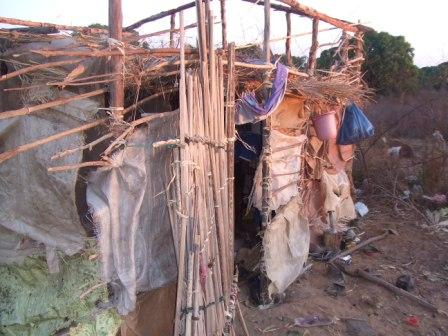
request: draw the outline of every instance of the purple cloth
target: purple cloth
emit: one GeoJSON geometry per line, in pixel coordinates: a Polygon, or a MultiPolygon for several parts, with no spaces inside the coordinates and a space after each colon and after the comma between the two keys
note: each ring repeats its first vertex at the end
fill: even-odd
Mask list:
{"type": "Polygon", "coordinates": [[[273,82],[271,91],[268,98],[263,105],[258,102],[254,92],[245,93],[242,97],[237,106],[236,121],[237,124],[241,124],[251,122],[256,122],[264,119],[276,109],[283,99],[286,90],[288,73],[288,68],[282,64],[278,63],[276,70],[276,75],[273,82]]]}

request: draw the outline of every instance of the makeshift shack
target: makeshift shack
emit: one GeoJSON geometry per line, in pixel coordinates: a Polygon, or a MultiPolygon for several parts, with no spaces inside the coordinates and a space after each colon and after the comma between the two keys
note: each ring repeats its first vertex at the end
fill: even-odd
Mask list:
{"type": "Polygon", "coordinates": [[[354,145],[337,145],[335,133],[342,123],[345,106],[353,102],[362,103],[369,93],[360,79],[363,54],[362,35],[365,27],[332,18],[291,0],[282,0],[283,5],[250,1],[265,6],[265,29],[262,59],[255,59],[227,40],[226,1],[220,1],[222,43],[216,50],[214,35],[215,20],[209,1],[198,0],[152,16],[123,28],[120,0],[109,0],[109,29],[77,27],[0,18],[1,23],[28,27],[1,29],[0,126],[1,215],[0,262],[7,265],[0,273],[19,278],[11,267],[35,260],[35,267],[52,276],[44,279],[50,289],[54,281],[62,283],[83,282],[81,289],[63,289],[68,298],[73,295],[84,310],[68,312],[56,304],[40,311],[29,311],[20,318],[12,307],[17,303],[17,292],[10,292],[4,309],[12,309],[7,317],[2,317],[2,328],[7,331],[26,329],[37,335],[52,334],[66,328],[74,335],[81,329],[105,323],[88,317],[105,311],[109,326],[105,333],[117,328],[119,319],[112,309],[122,315],[121,334],[174,335],[201,335],[232,334],[238,289],[237,264],[260,278],[259,302],[270,305],[302,273],[310,246],[324,245],[325,232],[339,233],[355,215],[351,193],[351,165],[354,154],[354,145]],[[312,18],[311,46],[306,67],[293,68],[291,59],[291,14],[312,18]],[[335,62],[327,72],[316,69],[320,20],[341,29],[335,62]],[[270,10],[286,12],[286,65],[272,55],[270,48],[270,10]],[[171,27],[167,30],[141,35],[135,30],[142,25],[169,16],[171,27]],[[169,33],[169,48],[148,48],[144,39],[169,33]],[[186,46],[185,29],[197,29],[197,46],[186,46]],[[184,12],[190,8],[196,11],[197,23],[185,27],[184,12]],[[327,135],[318,134],[318,120],[329,119],[332,123],[327,135]],[[72,280],[76,256],[79,268],[88,268],[83,279],[72,280]]]}

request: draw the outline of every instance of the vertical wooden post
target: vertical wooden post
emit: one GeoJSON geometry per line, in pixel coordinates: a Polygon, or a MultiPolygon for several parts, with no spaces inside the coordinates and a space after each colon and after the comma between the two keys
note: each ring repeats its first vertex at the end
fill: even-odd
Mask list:
{"type": "MultiPolygon", "coordinates": [[[[112,73],[116,73],[114,80],[110,86],[110,106],[113,118],[116,120],[123,120],[124,100],[124,76],[123,72],[124,68],[124,56],[120,55],[111,56],[110,65],[112,73]]],[[[121,43],[122,39],[122,11],[121,0],[109,0],[109,37],[121,43]]]]}
{"type": "Polygon", "coordinates": [[[228,175],[228,207],[229,235],[230,263],[233,274],[234,262],[233,254],[234,248],[234,180],[234,161],[235,139],[236,134],[235,129],[235,91],[236,87],[235,56],[235,43],[230,43],[228,47],[227,81],[226,110],[226,120],[227,136],[228,140],[227,145],[227,157],[228,165],[227,169],[228,175]]]}
{"type": "Polygon", "coordinates": [[[349,42],[348,37],[346,31],[344,31],[342,32],[341,41],[342,44],[341,49],[341,62],[343,66],[346,66],[348,62],[348,54],[349,42]]]}
{"type": "MultiPolygon", "coordinates": [[[[269,225],[271,219],[270,200],[270,184],[271,180],[270,163],[271,149],[270,145],[271,125],[271,120],[268,116],[262,123],[262,144],[263,148],[262,153],[262,208],[261,212],[262,222],[262,230],[264,231],[269,225]]],[[[264,59],[265,63],[270,63],[270,0],[265,0],[264,7],[264,17],[265,21],[264,28],[264,45],[263,43],[264,59]]],[[[268,304],[270,301],[268,293],[268,287],[269,283],[264,266],[264,251],[260,263],[260,304],[268,304]]],[[[264,82],[265,86],[264,99],[268,99],[269,94],[269,90],[266,84],[268,84],[270,77],[270,72],[268,69],[264,75],[264,82]]]]}
{"type": "MultiPolygon", "coordinates": [[[[363,33],[359,31],[354,34],[356,46],[355,49],[355,58],[359,58],[364,57],[364,35],[363,33]]],[[[356,68],[355,70],[358,77],[357,82],[360,83],[362,79],[362,66],[363,62],[359,60],[357,64],[356,62],[356,68]]]]}
{"type": "Polygon", "coordinates": [[[286,35],[287,37],[285,43],[285,47],[286,59],[287,65],[292,66],[291,46],[291,17],[290,12],[286,12],[288,13],[285,13],[286,17],[286,35]]]}
{"type": "Polygon", "coordinates": [[[220,0],[221,10],[221,18],[222,38],[222,47],[223,49],[227,49],[227,30],[226,11],[226,5],[225,1],[227,0],[220,0]]]}
{"type": "MultiPolygon", "coordinates": [[[[182,216],[180,224],[180,239],[179,246],[178,269],[176,304],[174,327],[174,335],[180,335],[182,310],[186,303],[187,300],[183,301],[185,293],[186,280],[185,271],[190,266],[186,261],[186,247],[188,219],[187,214],[188,204],[188,200],[187,196],[188,192],[188,171],[186,167],[179,163],[180,183],[181,198],[179,207],[184,216],[182,216]]],[[[179,126],[179,138],[184,145],[185,139],[185,124],[186,112],[185,73],[184,37],[184,27],[183,14],[182,10],[179,14],[180,34],[180,68],[179,99],[179,109],[180,113],[179,126]]],[[[179,157],[181,162],[187,160],[186,154],[186,150],[179,149],[179,157]]],[[[185,327],[187,326],[187,322],[185,322],[185,327]]]]}
{"type": "Polygon", "coordinates": [[[175,24],[176,14],[174,13],[175,14],[171,14],[170,19],[170,32],[169,36],[170,42],[170,48],[174,48],[175,47],[174,34],[175,24]]]}
{"type": "Polygon", "coordinates": [[[308,65],[308,72],[310,75],[314,74],[315,69],[316,67],[316,63],[318,44],[318,40],[319,20],[316,18],[313,19],[312,30],[312,42],[309,54],[308,65]]]}
{"type": "MultiPolygon", "coordinates": [[[[269,164],[270,148],[269,138],[270,136],[270,116],[264,120],[262,133],[263,147],[262,176],[263,181],[262,184],[262,225],[264,229],[270,222],[270,189],[269,191],[270,183],[270,168],[269,164]]],[[[265,21],[264,28],[264,39],[263,50],[265,63],[270,63],[270,0],[266,0],[264,3],[264,17],[265,21]]],[[[264,75],[264,81],[266,84],[269,79],[270,73],[268,69],[264,75]]],[[[269,97],[266,89],[265,96],[265,100],[269,97]]]]}
{"type": "Polygon", "coordinates": [[[270,37],[270,0],[266,0],[264,3],[264,35],[263,50],[264,60],[266,63],[270,63],[270,41],[269,43],[270,37]]]}

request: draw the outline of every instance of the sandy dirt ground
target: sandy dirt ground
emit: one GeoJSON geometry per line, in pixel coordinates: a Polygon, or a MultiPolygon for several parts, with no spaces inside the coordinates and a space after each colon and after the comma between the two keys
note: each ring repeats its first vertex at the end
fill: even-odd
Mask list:
{"type": "MultiPolygon", "coordinates": [[[[360,278],[345,277],[345,292],[336,296],[328,294],[326,290],[333,282],[328,274],[328,266],[324,263],[310,260],[312,268],[287,289],[285,302],[269,309],[260,310],[252,304],[249,298],[248,283],[243,281],[240,285],[241,292],[239,297],[242,314],[249,330],[249,335],[327,336],[346,335],[361,336],[426,335],[437,336],[448,335],[448,318],[433,313],[404,297],[400,297],[377,285],[360,278]],[[316,315],[333,320],[333,324],[329,326],[305,328],[294,327],[294,318],[316,315]],[[418,325],[410,326],[407,321],[410,316],[415,316],[418,325]]],[[[392,235],[372,245],[379,251],[363,250],[354,253],[351,268],[367,269],[387,281],[394,283],[401,274],[409,274],[415,279],[415,287],[411,292],[438,306],[441,310],[448,311],[448,234],[433,231],[423,228],[417,215],[407,212],[405,218],[396,214],[390,207],[377,205],[373,199],[367,202],[371,212],[359,222],[360,231],[364,233],[363,240],[382,233],[384,229],[391,228],[397,231],[399,235],[392,235]]],[[[241,325],[241,319],[236,317],[236,325],[237,335],[245,335],[241,325]]]]}

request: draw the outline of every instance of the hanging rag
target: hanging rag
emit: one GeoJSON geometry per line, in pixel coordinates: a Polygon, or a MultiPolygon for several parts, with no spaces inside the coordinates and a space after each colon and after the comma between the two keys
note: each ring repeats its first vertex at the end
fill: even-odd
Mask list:
{"type": "Polygon", "coordinates": [[[265,119],[273,112],[274,112],[283,99],[287,86],[288,68],[281,63],[277,63],[276,73],[268,99],[262,104],[259,103],[255,95],[255,92],[249,92],[244,94],[237,104],[235,120],[236,124],[254,123],[265,119]]]}

